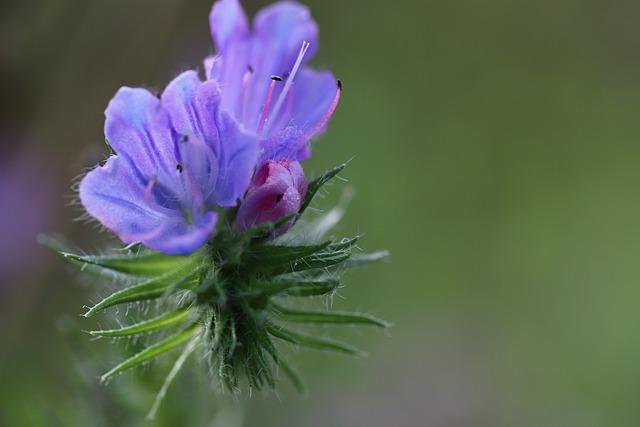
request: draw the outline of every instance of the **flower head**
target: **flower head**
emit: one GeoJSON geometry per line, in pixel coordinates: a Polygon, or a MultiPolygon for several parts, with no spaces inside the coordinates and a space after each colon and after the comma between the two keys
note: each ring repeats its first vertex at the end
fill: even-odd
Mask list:
{"type": "Polygon", "coordinates": [[[257,133],[260,138],[261,153],[260,164],[268,159],[279,160],[303,160],[310,157],[308,142],[311,137],[323,131],[339,100],[341,87],[331,72],[315,71],[305,66],[317,50],[318,28],[306,6],[293,2],[279,2],[262,9],[255,17],[251,31],[245,14],[237,0],[220,0],[214,4],[210,17],[211,32],[217,49],[217,56],[205,60],[206,75],[219,82],[223,92],[222,108],[227,111],[249,130],[257,133]]]}
{"type": "Polygon", "coordinates": [[[366,313],[295,308],[296,299],[333,296],[341,286],[340,271],[386,258],[387,253],[353,254],[358,238],[321,240],[342,215],[340,206],[319,220],[307,223],[303,238],[268,239],[283,234],[308,207],[319,190],[346,166],[341,164],[308,183],[300,162],[310,156],[308,141],[324,129],[339,100],[341,87],[330,72],[318,72],[305,67],[317,48],[317,27],[305,6],[292,2],[280,2],[261,10],[255,18],[252,32],[237,0],[219,0],[209,16],[218,56],[207,59],[207,80],[202,82],[195,71],[186,71],[174,79],[159,97],[144,89],[121,88],[106,108],[105,134],[113,152],[104,164],[90,171],[79,184],[79,196],[87,212],[127,243],[141,243],[149,249],[123,250],[105,256],[75,254],[53,239],[40,240],[72,263],[124,287],[95,303],[84,315],[90,317],[109,308],[143,302],[162,301],[142,314],[142,321],[117,328],[91,331],[92,336],[111,338],[131,338],[150,333],[149,345],[103,374],[103,381],[182,346],[182,351],[167,376],[148,416],[152,419],[173,380],[191,353],[208,362],[209,370],[221,385],[237,393],[245,383],[250,389],[275,388],[279,372],[286,374],[300,391],[304,390],[299,376],[279,350],[283,344],[358,355],[362,352],[348,343],[298,331],[293,324],[391,326],[386,322],[366,313]],[[225,220],[217,224],[219,212],[225,220]]]}
{"type": "Polygon", "coordinates": [[[106,108],[105,136],[116,153],[108,159],[105,164],[89,172],[80,183],[80,198],[87,211],[126,243],[140,242],[152,249],[169,254],[189,254],[203,245],[209,238],[217,222],[216,206],[234,206],[244,193],[251,179],[258,155],[256,135],[244,133],[232,118],[220,109],[220,91],[216,81],[201,82],[194,71],[187,71],[173,80],[159,99],[146,89],[122,87],[106,108]]]}
{"type": "MultiPolygon", "coordinates": [[[[298,212],[307,190],[307,181],[300,162],[283,160],[277,161],[268,160],[261,167],[256,174],[239,209],[236,219],[236,226],[242,229],[247,229],[268,222],[274,222],[281,218],[298,212]]],[[[274,237],[281,235],[294,224],[293,218],[276,230],[274,237]]]]}

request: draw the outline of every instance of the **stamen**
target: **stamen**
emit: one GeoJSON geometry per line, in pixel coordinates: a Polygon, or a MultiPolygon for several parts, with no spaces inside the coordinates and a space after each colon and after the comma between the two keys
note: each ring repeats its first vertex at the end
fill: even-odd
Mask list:
{"type": "MultiPolygon", "coordinates": [[[[185,173],[187,182],[186,193],[191,195],[194,203],[198,206],[202,206],[204,202],[215,189],[215,185],[217,180],[217,174],[211,173],[209,174],[205,189],[207,189],[207,193],[202,195],[202,192],[198,187],[191,173],[185,173]]],[[[204,143],[198,138],[191,138],[190,143],[203,152],[209,164],[210,169],[212,172],[218,164],[218,160],[215,155],[215,154],[208,144],[204,143]]]]}
{"type": "Polygon", "coordinates": [[[257,130],[257,134],[260,135],[262,134],[268,115],[272,97],[276,82],[282,81],[282,78],[278,76],[271,76],[272,81],[268,91],[267,96],[259,122],[257,130]]]}
{"type": "Polygon", "coordinates": [[[152,194],[153,189],[157,182],[157,177],[153,177],[149,182],[146,187],[144,196],[144,200],[147,206],[153,210],[159,213],[169,216],[176,216],[176,211],[161,206],[153,199],[152,194]]]}
{"type": "Polygon", "coordinates": [[[320,131],[326,124],[330,118],[334,111],[337,106],[341,94],[342,88],[342,84],[340,80],[337,80],[337,91],[334,99],[331,105],[325,115],[312,131],[308,135],[309,139],[310,138],[320,131]]]}
{"type": "Polygon", "coordinates": [[[285,101],[287,93],[293,83],[295,76],[308,49],[311,44],[303,40],[302,46],[293,67],[286,80],[285,85],[278,98],[274,107],[272,111],[272,116],[276,117],[285,101]]]}

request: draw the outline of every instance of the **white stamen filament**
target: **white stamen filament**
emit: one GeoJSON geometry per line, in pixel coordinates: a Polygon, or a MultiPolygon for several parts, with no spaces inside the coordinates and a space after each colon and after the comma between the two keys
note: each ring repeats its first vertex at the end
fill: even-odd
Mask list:
{"type": "Polygon", "coordinates": [[[299,52],[298,56],[290,73],[286,80],[284,87],[281,92],[271,112],[272,117],[276,117],[285,101],[287,94],[293,83],[295,76],[310,45],[311,44],[303,40],[302,46],[299,52]]]}

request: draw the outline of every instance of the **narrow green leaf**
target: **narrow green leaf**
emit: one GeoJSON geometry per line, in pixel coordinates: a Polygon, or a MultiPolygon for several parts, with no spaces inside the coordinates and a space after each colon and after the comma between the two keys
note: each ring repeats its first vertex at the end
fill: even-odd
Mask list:
{"type": "Polygon", "coordinates": [[[147,420],[154,420],[160,406],[166,395],[168,389],[183,366],[189,356],[196,348],[200,340],[198,335],[190,341],[174,364],[171,370],[165,380],[162,387],[154,400],[152,407],[147,416],[147,420]]]}
{"type": "Polygon", "coordinates": [[[326,172],[322,175],[308,184],[308,189],[298,214],[300,215],[304,212],[309,205],[320,188],[330,180],[334,177],[346,167],[347,163],[345,163],[326,172]]]}
{"type": "Polygon", "coordinates": [[[358,237],[350,239],[346,239],[340,242],[326,245],[323,250],[315,250],[326,243],[319,245],[288,247],[290,248],[300,248],[299,252],[294,249],[290,254],[286,254],[286,246],[276,248],[282,248],[282,260],[288,260],[285,262],[264,264],[264,271],[269,275],[280,275],[285,273],[289,273],[305,271],[322,268],[326,268],[345,261],[351,256],[351,250],[358,237]],[[310,254],[304,256],[305,251],[310,254]]]}
{"type": "Polygon", "coordinates": [[[385,259],[389,257],[390,254],[389,251],[380,251],[378,252],[369,253],[361,254],[352,254],[350,258],[345,261],[342,265],[347,268],[356,267],[372,263],[378,262],[385,259]]]}
{"type": "Polygon", "coordinates": [[[390,328],[392,324],[369,314],[352,312],[336,311],[307,311],[290,309],[282,306],[274,305],[275,311],[287,320],[297,322],[322,323],[345,324],[365,324],[385,328],[390,328]]]}
{"type": "Polygon", "coordinates": [[[287,268],[282,270],[276,270],[284,273],[288,271],[293,272],[298,272],[321,268],[327,268],[345,261],[351,256],[351,251],[338,251],[336,252],[324,252],[305,257],[296,262],[291,265],[287,266],[287,268]]]}
{"type": "Polygon", "coordinates": [[[198,323],[186,329],[146,348],[130,358],[121,363],[106,373],[101,377],[101,381],[105,381],[113,376],[133,367],[148,361],[163,353],[175,348],[200,332],[201,327],[198,323]]]}
{"type": "Polygon", "coordinates": [[[157,276],[178,269],[189,269],[201,259],[201,253],[195,253],[188,257],[182,256],[172,256],[149,250],[131,251],[124,251],[120,254],[100,256],[96,255],[82,255],[73,253],[59,241],[48,236],[39,236],[40,243],[55,251],[68,261],[77,266],[82,270],[113,278],[115,272],[135,276],[157,276]]]}
{"type": "Polygon", "coordinates": [[[93,331],[88,332],[92,335],[103,337],[125,337],[137,335],[176,325],[188,319],[191,313],[190,308],[183,308],[165,314],[136,324],[117,329],[93,331]]]}
{"type": "Polygon", "coordinates": [[[326,252],[335,252],[347,250],[351,250],[352,248],[358,240],[359,236],[351,238],[344,238],[339,242],[331,244],[327,247],[326,252]]]}
{"type": "Polygon", "coordinates": [[[305,395],[307,391],[304,383],[301,377],[295,369],[285,360],[281,358],[278,361],[279,366],[281,367],[296,389],[300,394],[305,395]]]}
{"type": "Polygon", "coordinates": [[[295,261],[323,250],[329,246],[331,242],[328,241],[320,244],[301,246],[276,246],[266,245],[252,249],[249,257],[250,261],[264,267],[271,268],[284,264],[288,264],[295,261]]]}
{"type": "Polygon", "coordinates": [[[329,277],[329,278],[313,280],[297,278],[268,282],[259,282],[259,292],[269,296],[277,295],[296,296],[310,296],[323,295],[335,291],[340,284],[340,279],[336,277],[329,277]]]}
{"type": "Polygon", "coordinates": [[[89,309],[83,316],[89,317],[97,312],[113,306],[124,303],[155,299],[164,295],[172,289],[180,289],[189,288],[198,283],[197,277],[200,271],[201,266],[194,268],[190,273],[185,275],[183,271],[175,271],[146,281],[129,287],[114,293],[104,299],[89,309]]]}
{"type": "Polygon", "coordinates": [[[346,343],[324,338],[320,338],[313,336],[290,331],[278,326],[267,326],[267,331],[273,336],[289,342],[293,344],[324,350],[336,351],[350,355],[359,356],[367,354],[357,348],[346,343]]]}

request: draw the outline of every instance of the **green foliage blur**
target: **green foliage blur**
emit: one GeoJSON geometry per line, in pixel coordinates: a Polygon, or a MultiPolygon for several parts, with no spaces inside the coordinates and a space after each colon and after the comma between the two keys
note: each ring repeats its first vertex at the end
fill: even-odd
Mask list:
{"type": "MultiPolygon", "coordinates": [[[[316,208],[330,209],[344,192],[355,187],[355,198],[335,235],[364,234],[359,243],[367,251],[390,249],[391,261],[347,274],[347,287],[331,302],[336,309],[361,309],[396,323],[390,334],[358,329],[330,332],[369,351],[362,360],[304,351],[291,355],[312,393],[303,399],[284,380],[279,393],[220,397],[210,393],[209,380],[196,366],[171,389],[156,424],[143,419],[162,381],[152,374],[170,365],[126,374],[103,387],[97,377],[143,341],[113,345],[107,340],[92,341],[82,330],[94,329],[99,319],[82,319],[83,307],[109,290],[109,284],[89,281],[36,243],[37,232],[60,232],[85,251],[112,247],[115,241],[92,224],[74,221],[80,214],[71,186],[79,174],[108,155],[102,131],[104,108],[120,86],[143,86],[160,90],[181,70],[196,67],[213,48],[207,24],[211,0],[7,0],[0,7],[0,187],[16,190],[0,197],[0,424],[4,426],[369,426],[631,426],[640,424],[640,285],[640,127],[637,117],[640,107],[640,3],[628,0],[599,1],[416,0],[384,2],[307,1],[321,29],[320,50],[313,66],[332,69],[344,84],[343,97],[326,134],[314,144],[314,158],[304,165],[310,178],[353,157],[350,164],[316,208]]],[[[243,4],[251,15],[269,2],[246,0],[243,4]]]]}

